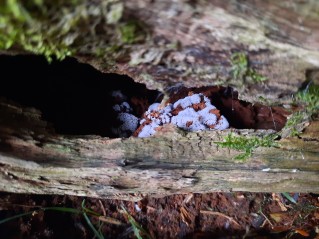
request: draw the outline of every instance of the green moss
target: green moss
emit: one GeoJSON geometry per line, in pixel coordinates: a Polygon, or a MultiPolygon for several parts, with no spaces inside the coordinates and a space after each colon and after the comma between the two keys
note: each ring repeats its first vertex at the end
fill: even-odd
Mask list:
{"type": "Polygon", "coordinates": [[[246,54],[241,52],[236,52],[238,53],[234,53],[231,57],[232,71],[232,77],[237,80],[240,79],[246,82],[257,83],[263,82],[263,81],[267,80],[267,78],[259,74],[253,69],[249,66],[249,62],[248,58],[246,54]]]}
{"type": "Polygon", "coordinates": [[[23,1],[15,0],[3,0],[3,4],[0,5],[0,49],[5,50],[10,49],[23,50],[38,54],[44,55],[50,61],[57,59],[61,60],[73,54],[81,54],[98,55],[105,58],[110,59],[117,55],[117,51],[124,49],[122,45],[135,43],[141,40],[145,35],[139,24],[133,21],[127,22],[122,18],[124,7],[123,2],[119,0],[99,0],[95,1],[85,0],[53,0],[49,1],[39,0],[27,0],[23,1]],[[119,44],[114,46],[114,41],[119,44]]]}
{"type": "Polygon", "coordinates": [[[294,104],[303,106],[303,110],[298,111],[289,116],[285,126],[283,130],[289,131],[288,137],[289,136],[299,136],[301,132],[303,129],[302,124],[306,122],[311,120],[311,118],[316,116],[317,114],[318,116],[319,104],[319,86],[311,84],[306,87],[306,89],[301,91],[296,94],[295,100],[294,104]]]}
{"type": "Polygon", "coordinates": [[[298,125],[303,123],[304,121],[308,119],[306,112],[298,111],[289,116],[285,126],[284,128],[289,130],[290,131],[289,136],[299,136],[300,134],[300,130],[298,129],[298,125]]]}
{"type": "Polygon", "coordinates": [[[46,144],[42,147],[47,148],[48,148],[53,150],[57,152],[64,153],[64,154],[67,153],[71,153],[72,151],[72,149],[65,145],[54,144],[48,143],[46,144]]]}
{"type": "Polygon", "coordinates": [[[231,55],[232,73],[233,78],[239,79],[237,78],[243,78],[247,71],[248,67],[248,60],[245,54],[243,53],[235,53],[231,55]]]}
{"type": "MultiPolygon", "coordinates": [[[[118,1],[113,1],[114,3],[109,6],[109,12],[108,10],[106,15],[107,23],[109,24],[115,24],[119,22],[122,17],[124,8],[122,3],[118,1]]],[[[107,0],[106,3],[108,2],[107,0]]],[[[111,2],[110,0],[109,2],[111,2]]]]}
{"type": "Polygon", "coordinates": [[[0,49],[9,49],[13,47],[20,48],[36,54],[41,54],[47,57],[50,62],[53,56],[58,59],[62,59],[69,55],[71,55],[72,51],[64,41],[58,41],[58,35],[56,31],[47,27],[45,23],[47,19],[44,17],[51,17],[48,12],[49,4],[45,5],[42,0],[31,0],[25,1],[11,0],[7,0],[0,6],[0,49]]]}
{"type": "Polygon", "coordinates": [[[277,134],[273,134],[262,137],[252,136],[254,137],[242,136],[237,136],[232,133],[230,133],[224,138],[224,142],[214,142],[218,145],[222,147],[233,149],[241,151],[245,151],[244,152],[234,157],[234,159],[241,160],[245,160],[250,157],[251,157],[253,150],[259,147],[274,147],[278,145],[275,141],[275,140],[278,136],[277,134]]]}
{"type": "Polygon", "coordinates": [[[131,44],[137,42],[140,38],[139,32],[140,28],[137,22],[131,21],[119,27],[120,34],[121,38],[121,42],[127,44],[131,44]]]}
{"type": "Polygon", "coordinates": [[[312,116],[315,114],[317,114],[319,109],[319,87],[318,85],[310,84],[306,87],[306,89],[297,93],[296,96],[297,101],[298,101],[305,106],[305,111],[311,115],[312,116]]]}

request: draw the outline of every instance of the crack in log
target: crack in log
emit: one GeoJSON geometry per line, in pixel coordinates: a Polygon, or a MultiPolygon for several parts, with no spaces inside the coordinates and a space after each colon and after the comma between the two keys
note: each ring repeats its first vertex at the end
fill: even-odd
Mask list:
{"type": "MultiPolygon", "coordinates": [[[[315,144],[317,141],[291,138],[279,140],[281,147],[268,149],[264,148],[258,148],[251,158],[245,162],[231,160],[238,152],[234,150],[221,148],[212,142],[221,141],[228,133],[235,132],[242,135],[266,135],[274,131],[248,129],[242,130],[231,129],[224,131],[207,131],[190,133],[167,125],[165,129],[154,137],[145,139],[136,138],[112,139],[96,136],[88,136],[62,135],[54,133],[54,129],[41,118],[41,112],[32,108],[26,109],[18,104],[1,99],[0,110],[1,117],[0,132],[0,163],[2,172],[6,171],[7,175],[1,174],[0,187],[1,191],[16,192],[69,194],[83,196],[120,198],[125,197],[140,197],[128,194],[136,194],[145,193],[149,195],[160,194],[184,193],[189,191],[198,192],[249,190],[254,191],[279,191],[295,189],[298,187],[299,191],[319,191],[318,160],[318,148],[315,144]],[[262,172],[266,168],[270,168],[269,172],[262,172]],[[299,149],[303,150],[301,156],[299,149]],[[283,183],[277,184],[281,179],[283,183]]],[[[227,98],[222,87],[207,87],[203,89],[208,93],[227,98]]],[[[266,109],[264,113],[270,111],[266,109]]],[[[312,135],[307,138],[312,139],[312,135]]]]}

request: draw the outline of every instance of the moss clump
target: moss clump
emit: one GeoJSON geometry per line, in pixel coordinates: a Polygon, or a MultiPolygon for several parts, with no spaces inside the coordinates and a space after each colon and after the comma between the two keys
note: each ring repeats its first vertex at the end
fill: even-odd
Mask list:
{"type": "Polygon", "coordinates": [[[259,74],[253,69],[249,66],[249,62],[248,58],[246,54],[241,52],[237,52],[232,55],[231,58],[232,70],[231,68],[232,73],[232,77],[235,79],[241,79],[242,81],[254,83],[259,83],[267,80],[267,78],[259,74]]]}
{"type": "Polygon", "coordinates": [[[132,44],[144,39],[145,37],[144,33],[139,23],[135,21],[131,21],[129,22],[128,22],[119,26],[120,36],[121,38],[121,42],[125,44],[132,44]]]}
{"type": "Polygon", "coordinates": [[[308,117],[306,113],[304,112],[298,111],[289,116],[285,126],[285,129],[287,129],[290,131],[289,136],[299,136],[300,132],[298,125],[303,123],[304,121],[308,119],[308,117]]]}
{"type": "Polygon", "coordinates": [[[259,147],[275,147],[278,145],[275,141],[275,139],[279,136],[276,134],[267,135],[263,137],[252,136],[254,137],[242,136],[237,136],[232,133],[230,133],[224,138],[224,142],[214,142],[218,145],[222,147],[233,149],[237,150],[244,151],[244,152],[234,157],[234,159],[241,160],[245,160],[250,157],[251,157],[253,150],[259,147]]]}
{"type": "MultiPolygon", "coordinates": [[[[71,54],[72,52],[64,38],[66,33],[63,34],[62,30],[57,28],[57,25],[63,23],[58,21],[57,21],[56,25],[52,24],[50,28],[48,19],[53,16],[49,8],[52,6],[58,5],[58,1],[53,1],[49,4],[45,4],[43,0],[29,0],[25,1],[13,0],[7,0],[0,6],[0,49],[6,50],[12,48],[12,47],[21,48],[36,54],[41,54],[47,57],[50,62],[53,55],[58,59],[62,59],[71,54]]],[[[52,9],[61,14],[63,10],[58,11],[57,6],[52,9]]],[[[75,1],[70,1],[69,5],[73,8],[75,1]]]]}
{"type": "Polygon", "coordinates": [[[304,127],[302,127],[305,122],[309,121],[313,118],[317,116],[318,116],[319,106],[319,85],[309,84],[305,89],[297,93],[295,99],[295,104],[303,106],[303,109],[294,113],[290,115],[285,126],[283,130],[289,132],[288,136],[299,136],[304,127]]]}
{"type": "Polygon", "coordinates": [[[127,22],[122,17],[124,9],[123,1],[117,0],[99,0],[95,1],[85,0],[53,0],[49,1],[39,0],[27,0],[23,1],[15,0],[3,0],[0,6],[0,50],[6,50],[10,49],[23,50],[43,55],[50,61],[54,58],[61,60],[70,55],[75,53],[92,55],[98,53],[102,57],[112,58],[113,50],[120,51],[123,44],[132,44],[141,39],[142,34],[138,34],[142,31],[137,25],[139,24],[127,22]],[[118,44],[114,47],[114,41],[118,44]]]}
{"type": "Polygon", "coordinates": [[[296,97],[297,101],[298,101],[305,106],[305,111],[311,116],[313,116],[317,114],[319,110],[319,87],[318,85],[310,84],[304,90],[297,93],[296,97]]]}

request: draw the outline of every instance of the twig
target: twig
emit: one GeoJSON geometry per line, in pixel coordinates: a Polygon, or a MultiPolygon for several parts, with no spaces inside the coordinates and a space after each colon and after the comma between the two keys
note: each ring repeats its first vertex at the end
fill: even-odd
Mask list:
{"type": "Polygon", "coordinates": [[[190,225],[191,221],[190,215],[191,216],[186,207],[182,206],[180,208],[180,215],[183,222],[188,226],[190,225]]]}
{"type": "Polygon", "coordinates": [[[190,201],[194,196],[194,194],[192,193],[191,193],[187,194],[187,195],[184,200],[183,199],[182,205],[184,205],[190,202],[190,201]]]}
{"type": "Polygon", "coordinates": [[[123,223],[116,219],[109,217],[104,216],[100,216],[97,218],[101,221],[112,224],[118,225],[122,225],[123,223]]]}
{"type": "Polygon", "coordinates": [[[231,217],[228,216],[220,212],[210,211],[200,210],[200,213],[205,214],[214,215],[223,217],[227,219],[231,222],[235,224],[236,226],[240,227],[240,224],[235,220],[231,217]]]}
{"type": "Polygon", "coordinates": [[[106,215],[106,211],[104,206],[102,202],[100,201],[102,200],[98,200],[99,203],[102,211],[103,213],[104,218],[106,215]]]}
{"type": "Polygon", "coordinates": [[[265,219],[271,226],[271,227],[275,227],[274,226],[268,218],[262,211],[261,208],[259,211],[261,214],[265,219]]]}

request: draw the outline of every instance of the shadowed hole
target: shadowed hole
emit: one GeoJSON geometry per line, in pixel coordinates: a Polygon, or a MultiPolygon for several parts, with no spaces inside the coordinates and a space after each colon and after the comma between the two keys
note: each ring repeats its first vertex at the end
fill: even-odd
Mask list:
{"type": "Polygon", "coordinates": [[[60,62],[55,61],[49,65],[44,57],[36,56],[0,56],[0,64],[2,72],[2,85],[0,88],[0,96],[5,97],[18,103],[23,106],[34,107],[41,110],[43,118],[47,121],[53,124],[55,131],[60,134],[85,135],[92,134],[111,137],[115,137],[110,128],[115,125],[117,116],[113,110],[114,102],[114,97],[111,95],[113,91],[119,90],[126,95],[128,99],[135,99],[136,104],[132,106],[134,114],[139,118],[147,108],[149,104],[154,102],[159,95],[158,91],[146,89],[145,85],[134,82],[130,77],[123,75],[102,73],[87,64],[80,63],[76,60],[72,58],[68,58],[60,62]]]}
{"type": "MultiPolygon", "coordinates": [[[[42,112],[43,119],[51,123],[58,134],[85,135],[91,134],[112,137],[117,137],[111,129],[117,126],[117,114],[113,109],[115,102],[112,92],[120,90],[126,97],[133,109],[133,114],[140,119],[150,104],[160,100],[161,92],[154,90],[148,90],[145,85],[134,82],[130,77],[123,75],[102,73],[88,64],[79,63],[75,58],[68,58],[60,62],[55,61],[49,65],[44,57],[27,55],[13,56],[5,56],[1,55],[0,62],[3,78],[0,92],[1,96],[25,106],[37,108],[42,112]]],[[[285,111],[279,107],[270,107],[259,104],[253,104],[238,100],[238,93],[229,87],[210,86],[212,87],[191,88],[177,87],[169,102],[173,102],[188,95],[189,90],[195,93],[204,93],[228,120],[232,128],[271,129],[280,130],[286,123],[285,111]]]]}

